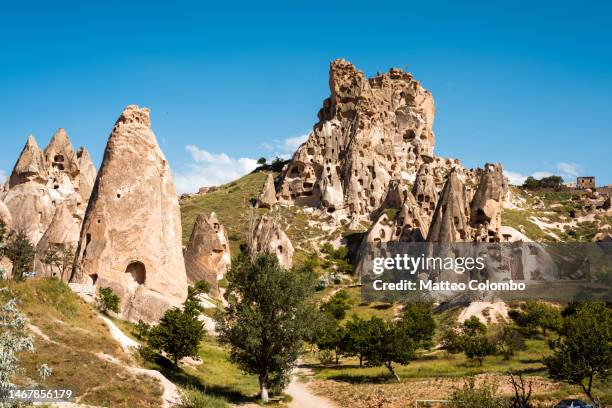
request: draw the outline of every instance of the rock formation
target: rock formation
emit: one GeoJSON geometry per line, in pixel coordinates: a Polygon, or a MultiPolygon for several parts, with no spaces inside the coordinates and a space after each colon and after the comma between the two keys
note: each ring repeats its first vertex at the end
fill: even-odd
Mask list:
{"type": "Polygon", "coordinates": [[[481,172],[479,184],[470,205],[470,224],[475,230],[476,240],[493,242],[501,240],[501,216],[503,208],[503,202],[507,186],[504,178],[501,164],[487,164],[481,172]]]}
{"type": "Polygon", "coordinates": [[[46,183],[48,177],[46,163],[44,155],[37,143],[34,136],[30,135],[14,167],[9,179],[9,190],[20,184],[32,181],[42,184],[46,183]]]}
{"type": "Polygon", "coordinates": [[[258,207],[263,208],[272,208],[277,201],[276,197],[276,193],[274,183],[274,178],[272,174],[268,174],[262,191],[257,200],[258,207]]]}
{"type": "Polygon", "coordinates": [[[3,201],[0,200],[0,220],[4,225],[7,231],[12,229],[12,218],[11,214],[9,210],[6,206],[3,201]]]}
{"type": "Polygon", "coordinates": [[[80,171],[78,190],[84,201],[84,202],[88,202],[94,185],[97,173],[95,166],[87,150],[82,146],[77,153],[78,162],[80,171]]]}
{"type": "Polygon", "coordinates": [[[92,283],[99,287],[111,287],[121,299],[120,307],[122,316],[133,321],[142,320],[152,322],[157,321],[168,308],[180,304],[187,296],[187,281],[181,243],[181,222],[177,196],[168,164],[151,129],[149,110],[132,105],[126,108],[117,120],[108,141],[101,166],[84,220],[71,281],[75,283],[92,283]]]}
{"type": "Polygon", "coordinates": [[[347,215],[369,215],[379,208],[386,194],[386,190],[391,180],[413,181],[420,163],[432,161],[434,142],[432,127],[434,119],[434,105],[432,96],[410,74],[395,68],[384,74],[368,79],[350,63],[341,59],[332,61],[330,71],[330,98],[325,100],[319,114],[319,119],[307,141],[298,148],[291,161],[283,172],[278,197],[280,201],[324,207],[330,212],[340,210],[347,215]]]}
{"type": "Polygon", "coordinates": [[[209,217],[202,214],[198,216],[195,224],[188,244],[184,252],[184,255],[187,278],[190,283],[194,283],[203,280],[209,282],[211,286],[211,295],[217,296],[219,291],[218,284],[218,279],[222,278],[226,272],[230,264],[230,253],[225,230],[218,220],[215,213],[211,213],[209,217]]]}
{"type": "Polygon", "coordinates": [[[53,136],[44,153],[38,146],[33,136],[29,136],[25,146],[15,165],[9,180],[7,191],[3,193],[3,199],[12,216],[14,230],[24,232],[35,246],[49,226],[56,210],[63,203],[67,204],[74,217],[82,220],[90,191],[95,177],[95,168],[88,156],[81,161],[75,152],[68,136],[64,129],[59,129],[53,136]],[[86,192],[81,195],[83,188],[86,192]]]}
{"type": "Polygon", "coordinates": [[[282,229],[281,225],[269,216],[263,216],[253,231],[250,246],[250,250],[251,256],[256,256],[259,254],[267,252],[276,255],[281,266],[289,269],[292,265],[294,250],[292,243],[282,229]]]}
{"type": "Polygon", "coordinates": [[[445,185],[441,193],[433,216],[431,225],[427,240],[432,242],[449,243],[466,240],[470,235],[470,229],[468,221],[469,213],[469,208],[466,190],[464,185],[459,179],[456,172],[452,171],[449,175],[445,185]]]}
{"type": "Polygon", "coordinates": [[[72,265],[80,233],[80,220],[74,216],[67,203],[62,203],[58,207],[48,228],[38,243],[35,256],[34,269],[40,276],[54,276],[63,281],[68,283],[71,273],[72,265]],[[49,259],[50,263],[45,262],[48,250],[53,253],[53,260],[49,259]]]}

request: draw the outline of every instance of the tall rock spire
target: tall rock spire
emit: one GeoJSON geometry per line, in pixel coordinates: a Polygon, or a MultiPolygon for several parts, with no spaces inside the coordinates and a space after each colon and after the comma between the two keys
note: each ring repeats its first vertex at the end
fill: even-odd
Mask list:
{"type": "Polygon", "coordinates": [[[9,180],[9,189],[13,188],[18,185],[30,181],[35,181],[41,183],[45,183],[48,177],[45,158],[43,153],[39,147],[33,135],[29,135],[26,143],[14,167],[9,180]]]}
{"type": "Polygon", "coordinates": [[[97,172],[89,153],[84,147],[81,147],[77,153],[78,162],[80,173],[79,177],[78,190],[84,201],[88,203],[96,178],[97,172]]]}
{"type": "Polygon", "coordinates": [[[140,319],[151,322],[158,320],[168,308],[179,304],[185,299],[187,292],[187,282],[181,242],[181,223],[178,200],[169,166],[150,127],[150,114],[148,109],[131,105],[124,110],[117,121],[108,140],[103,160],[85,216],[71,282],[93,283],[98,287],[111,287],[121,297],[121,313],[123,317],[135,321],[140,319]]]}
{"type": "Polygon", "coordinates": [[[465,187],[457,175],[456,171],[452,170],[447,180],[441,193],[433,217],[427,240],[432,242],[449,243],[468,240],[470,237],[470,228],[468,224],[469,210],[466,194],[465,187]]]}

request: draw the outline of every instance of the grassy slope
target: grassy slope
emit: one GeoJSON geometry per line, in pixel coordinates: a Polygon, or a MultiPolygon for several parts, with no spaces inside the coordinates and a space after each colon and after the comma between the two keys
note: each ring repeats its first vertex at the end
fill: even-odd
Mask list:
{"type": "MultiPolygon", "coordinates": [[[[123,367],[101,360],[94,354],[101,352],[113,356],[123,362],[128,363],[129,357],[124,354],[117,342],[112,339],[104,323],[96,316],[96,312],[63,284],[54,279],[37,279],[19,283],[0,281],[0,287],[8,287],[14,296],[20,300],[20,308],[27,316],[31,324],[36,326],[56,344],[48,342],[32,333],[36,348],[36,353],[21,353],[21,364],[26,370],[17,380],[24,384],[28,378],[36,379],[36,367],[44,362],[53,369],[53,373],[45,382],[45,386],[55,388],[70,388],[74,390],[79,402],[94,405],[116,407],[159,407],[161,402],[161,387],[157,381],[147,376],[135,376],[123,367]]],[[[0,301],[6,301],[8,297],[5,291],[0,297],[0,301]]]]}

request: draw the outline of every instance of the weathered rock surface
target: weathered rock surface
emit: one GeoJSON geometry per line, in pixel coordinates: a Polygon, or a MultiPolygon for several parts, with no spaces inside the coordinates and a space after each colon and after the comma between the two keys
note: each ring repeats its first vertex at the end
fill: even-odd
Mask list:
{"type": "Polygon", "coordinates": [[[432,161],[434,137],[432,129],[434,118],[434,105],[432,96],[410,74],[395,68],[384,74],[368,79],[350,63],[341,59],[332,61],[330,71],[330,98],[325,100],[319,114],[319,120],[306,142],[299,147],[283,174],[278,196],[280,201],[324,207],[330,212],[341,210],[348,215],[369,215],[379,208],[386,194],[386,190],[391,180],[413,181],[420,163],[432,161]]]}
{"type": "Polygon", "coordinates": [[[469,208],[466,189],[455,171],[451,171],[444,187],[440,195],[433,217],[427,240],[432,242],[449,243],[460,241],[465,241],[470,236],[471,230],[468,222],[469,212],[469,208]]]}
{"type": "Polygon", "coordinates": [[[12,218],[11,214],[9,210],[6,206],[3,201],[0,200],[0,221],[4,222],[5,228],[8,230],[6,231],[11,230],[12,226],[12,218]]]}
{"type": "Polygon", "coordinates": [[[216,217],[215,213],[211,213],[209,217],[203,214],[198,216],[184,254],[187,278],[190,283],[194,283],[203,280],[209,282],[211,286],[211,295],[217,296],[219,292],[218,279],[222,278],[229,267],[231,258],[225,230],[216,217]]]}
{"type": "Polygon", "coordinates": [[[84,221],[71,282],[78,283],[92,282],[98,287],[111,287],[121,298],[121,314],[126,319],[152,322],[158,320],[167,309],[182,302],[187,295],[187,281],[181,243],[181,223],[177,196],[168,164],[151,129],[149,110],[132,105],[124,110],[117,121],[108,140],[103,160],[87,210],[84,221]]]}
{"type": "Polygon", "coordinates": [[[30,181],[34,181],[43,184],[48,180],[48,175],[45,157],[42,151],[39,147],[33,135],[30,135],[14,167],[9,180],[9,190],[20,184],[30,181]]]}
{"type": "Polygon", "coordinates": [[[503,173],[501,164],[486,164],[483,170],[480,171],[480,180],[473,198],[470,204],[470,225],[475,229],[474,234],[474,238],[479,241],[488,241],[493,242],[501,240],[501,217],[503,209],[503,202],[507,186],[503,173]]]}
{"type": "Polygon", "coordinates": [[[95,166],[87,150],[82,146],[77,153],[79,167],[80,171],[78,187],[78,190],[84,201],[84,202],[88,202],[94,185],[97,173],[95,166]]]}
{"type": "Polygon", "coordinates": [[[279,222],[268,216],[263,216],[253,231],[250,246],[250,252],[252,257],[265,252],[276,255],[281,266],[289,269],[292,265],[294,250],[293,245],[283,230],[279,222]]]}
{"type": "Polygon", "coordinates": [[[53,217],[55,210],[55,200],[47,186],[34,181],[29,181],[17,185],[9,190],[4,201],[12,216],[12,229],[16,231],[22,232],[26,235],[33,245],[36,245],[48,227],[53,217]]]}
{"type": "Polygon", "coordinates": [[[78,242],[80,233],[80,220],[74,216],[72,211],[67,203],[62,203],[58,207],[48,228],[41,238],[36,247],[36,252],[34,266],[34,270],[41,276],[53,276],[67,283],[70,278],[74,256],[78,242]],[[45,259],[47,250],[54,250],[55,256],[55,261],[50,264],[45,263],[45,259]]]}
{"type": "Polygon", "coordinates": [[[276,193],[274,183],[274,178],[272,174],[268,174],[261,193],[258,198],[257,203],[259,208],[272,208],[277,201],[276,197],[276,193]]]}
{"type": "Polygon", "coordinates": [[[13,229],[24,232],[35,247],[48,227],[57,208],[64,203],[68,205],[74,217],[82,221],[89,193],[85,193],[85,199],[81,194],[81,188],[94,183],[90,180],[95,177],[95,168],[88,157],[82,163],[86,171],[81,173],[81,163],[77,154],[74,150],[67,134],[64,129],[59,129],[53,136],[45,151],[41,151],[33,136],[29,136],[25,146],[15,165],[8,184],[8,190],[3,193],[3,199],[12,216],[13,222],[13,229]]]}

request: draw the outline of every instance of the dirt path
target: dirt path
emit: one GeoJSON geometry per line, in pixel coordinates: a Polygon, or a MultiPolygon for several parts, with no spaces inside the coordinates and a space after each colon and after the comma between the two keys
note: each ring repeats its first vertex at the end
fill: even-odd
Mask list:
{"type": "Polygon", "coordinates": [[[312,370],[299,366],[295,369],[292,381],[285,392],[292,397],[292,400],[289,404],[289,408],[337,408],[336,404],[326,398],[315,395],[305,382],[300,379],[304,377],[311,378],[313,374],[312,370]]]}

